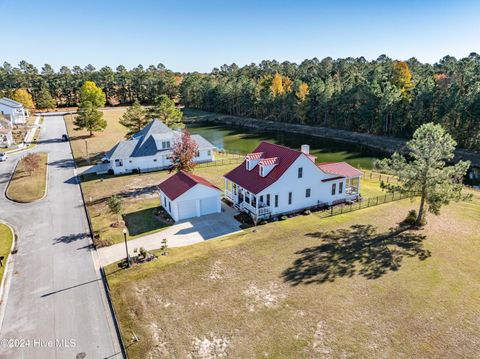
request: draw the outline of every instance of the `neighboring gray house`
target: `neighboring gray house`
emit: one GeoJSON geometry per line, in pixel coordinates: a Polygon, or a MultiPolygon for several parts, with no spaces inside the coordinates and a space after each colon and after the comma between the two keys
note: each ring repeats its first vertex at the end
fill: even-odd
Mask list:
{"type": "Polygon", "coordinates": [[[10,121],[12,125],[25,124],[27,121],[28,115],[28,111],[24,108],[23,104],[5,97],[0,99],[0,114],[4,115],[6,119],[10,121]]]}
{"type": "Polygon", "coordinates": [[[0,147],[5,148],[12,146],[13,142],[12,127],[9,121],[8,121],[0,117],[0,147]]]}
{"type": "MultiPolygon", "coordinates": [[[[172,130],[158,119],[153,119],[147,126],[127,140],[120,142],[107,152],[102,160],[102,164],[95,167],[94,171],[97,173],[113,172],[115,174],[129,173],[135,171],[144,172],[169,168],[171,164],[170,158],[174,142],[180,139],[181,132],[172,130]]],[[[191,135],[192,139],[198,144],[198,151],[194,161],[198,163],[203,162],[210,162],[214,160],[214,146],[200,135],[191,135]]]]}

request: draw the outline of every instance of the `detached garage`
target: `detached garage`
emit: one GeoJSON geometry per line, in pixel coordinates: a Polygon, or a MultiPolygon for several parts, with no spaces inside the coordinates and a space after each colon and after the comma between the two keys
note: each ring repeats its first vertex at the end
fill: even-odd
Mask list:
{"type": "Polygon", "coordinates": [[[181,220],[204,215],[221,212],[221,190],[206,180],[198,176],[182,171],[180,171],[167,179],[159,185],[161,203],[163,207],[171,216],[176,222],[181,220]]]}

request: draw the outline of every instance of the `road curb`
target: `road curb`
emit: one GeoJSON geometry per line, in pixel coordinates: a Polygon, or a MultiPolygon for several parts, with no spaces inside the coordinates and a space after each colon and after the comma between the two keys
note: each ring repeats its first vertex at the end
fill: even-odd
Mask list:
{"type": "Polygon", "coordinates": [[[4,274],[0,284],[0,329],[2,328],[3,322],[6,306],[7,299],[12,276],[12,270],[14,265],[14,261],[13,257],[16,253],[17,249],[16,248],[18,239],[16,233],[11,225],[1,220],[0,219],[0,223],[6,225],[10,230],[13,236],[12,243],[5,267],[4,274]]]}
{"type": "Polygon", "coordinates": [[[16,201],[10,198],[7,194],[8,188],[9,188],[14,175],[20,162],[25,156],[24,156],[19,159],[18,159],[4,192],[4,197],[10,202],[22,205],[35,203],[41,201],[46,197],[48,193],[49,177],[49,166],[48,162],[49,154],[48,152],[44,152],[47,154],[46,165],[46,169],[45,178],[46,176],[45,188],[43,196],[40,198],[30,202],[22,202],[16,201]]]}
{"type": "MultiPolygon", "coordinates": [[[[114,328],[113,329],[117,338],[120,351],[125,359],[128,359],[128,354],[121,333],[120,328],[109,292],[108,283],[103,269],[100,265],[97,251],[93,239],[94,233],[84,195],[79,175],[77,173],[77,164],[73,152],[71,140],[68,141],[72,156],[74,165],[74,175],[79,188],[84,210],[86,215],[88,228],[90,233],[89,242],[93,249],[91,252],[93,263],[98,277],[96,277],[102,281],[107,304],[102,296],[102,300],[103,303],[109,311],[111,315],[114,328]]],[[[63,115],[63,119],[66,129],[65,115],[63,115]]],[[[114,342],[114,347],[118,347],[117,346],[114,342]]]]}

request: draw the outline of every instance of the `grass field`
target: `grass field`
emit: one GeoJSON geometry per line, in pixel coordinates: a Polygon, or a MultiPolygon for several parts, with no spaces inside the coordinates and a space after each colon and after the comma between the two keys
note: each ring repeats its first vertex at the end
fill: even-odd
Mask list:
{"type": "Polygon", "coordinates": [[[0,283],[2,279],[4,272],[8,257],[10,253],[11,248],[13,239],[13,236],[11,231],[9,227],[4,224],[0,223],[0,256],[3,256],[2,266],[0,266],[0,283]]]}
{"type": "Polygon", "coordinates": [[[39,157],[39,167],[30,174],[26,172],[24,158],[21,159],[17,166],[12,179],[8,186],[6,194],[8,198],[14,201],[24,203],[32,202],[41,198],[44,196],[46,190],[47,170],[47,160],[48,156],[47,153],[38,153],[39,157]]]}
{"type": "Polygon", "coordinates": [[[124,139],[127,132],[128,132],[127,128],[119,123],[119,119],[127,109],[125,108],[117,108],[119,109],[114,109],[102,111],[107,122],[107,127],[105,131],[96,133],[90,137],[88,131],[85,130],[75,131],[73,122],[74,118],[74,115],[68,115],[64,116],[73,151],[74,157],[78,166],[83,166],[95,163],[96,161],[100,160],[104,152],[109,150],[120,141],[124,139]]]}
{"type": "Polygon", "coordinates": [[[293,218],[247,230],[240,234],[187,247],[170,249],[168,257],[160,256],[158,260],[129,270],[119,270],[113,265],[107,269],[114,304],[118,314],[123,335],[131,358],[155,358],[159,357],[198,358],[227,356],[234,358],[413,358],[474,358],[480,351],[479,331],[480,295],[480,235],[478,228],[480,213],[480,195],[477,191],[473,202],[454,204],[443,209],[440,217],[430,216],[427,226],[417,231],[397,228],[409,209],[418,207],[416,203],[405,200],[321,220],[315,214],[293,218]],[[138,342],[131,341],[134,334],[139,338],[138,342]]]}

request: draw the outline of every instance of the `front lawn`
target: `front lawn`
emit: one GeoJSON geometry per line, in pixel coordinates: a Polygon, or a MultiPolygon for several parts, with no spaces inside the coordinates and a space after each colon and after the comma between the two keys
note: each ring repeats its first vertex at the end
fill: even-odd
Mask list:
{"type": "Polygon", "coordinates": [[[32,153],[27,156],[36,156],[35,161],[38,162],[38,166],[34,171],[29,172],[26,162],[26,156],[19,160],[19,162],[7,189],[6,195],[10,200],[23,203],[28,203],[40,199],[44,196],[46,191],[47,171],[47,163],[48,153],[32,153]]]}
{"type": "Polygon", "coordinates": [[[4,257],[2,261],[2,266],[0,266],[0,282],[2,280],[5,268],[11,248],[13,239],[13,235],[11,229],[7,225],[0,223],[0,256],[4,257]]]}
{"type": "Polygon", "coordinates": [[[404,200],[324,219],[314,214],[272,223],[228,237],[209,241],[187,247],[169,249],[169,256],[160,256],[158,260],[127,270],[119,270],[114,264],[107,268],[109,284],[123,335],[131,358],[160,357],[198,358],[227,356],[234,358],[349,358],[476,357],[480,351],[479,333],[480,291],[480,235],[477,229],[480,216],[480,195],[477,191],[473,202],[454,204],[444,209],[440,217],[430,216],[428,225],[420,231],[398,229],[398,224],[417,203],[404,200]],[[138,336],[138,343],[131,339],[138,336]]]}
{"type": "MultiPolygon", "coordinates": [[[[116,221],[115,215],[109,213],[106,202],[112,195],[119,195],[124,201],[125,207],[125,215],[131,220],[126,224],[129,230],[128,239],[132,239],[162,229],[165,225],[158,222],[153,216],[141,217],[139,211],[148,210],[145,214],[154,212],[159,205],[158,185],[171,175],[167,170],[149,173],[114,176],[91,177],[84,180],[81,184],[91,218],[94,232],[99,233],[101,238],[108,242],[117,243],[123,241],[122,228],[110,226],[116,221]]],[[[224,180],[223,175],[239,164],[235,162],[230,164],[218,166],[210,166],[200,165],[195,168],[194,173],[207,179],[222,190],[224,189],[224,180]]],[[[377,178],[369,179],[368,176],[361,181],[361,192],[364,198],[371,198],[386,194],[381,189],[377,178]]],[[[225,157],[219,157],[220,161],[225,157]]]]}

